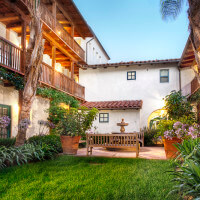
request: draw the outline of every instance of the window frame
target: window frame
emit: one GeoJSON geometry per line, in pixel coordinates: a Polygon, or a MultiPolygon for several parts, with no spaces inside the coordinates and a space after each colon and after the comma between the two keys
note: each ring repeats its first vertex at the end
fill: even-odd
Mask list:
{"type": "Polygon", "coordinates": [[[127,71],[127,80],[135,80],[136,80],[136,75],[136,71],[127,71]],[[131,77],[131,79],[129,79],[129,76],[132,76],[131,77]],[[133,77],[134,75],[135,77],[134,79],[133,79],[133,77]],[[130,75],[128,74],[131,73],[131,74],[131,75],[130,75]],[[133,75],[132,74],[133,73],[135,74],[133,75]]]}
{"type": "Polygon", "coordinates": [[[99,113],[99,123],[109,123],[109,113],[99,113]],[[107,117],[104,117],[104,114],[107,114],[107,117]],[[104,121],[104,119],[107,119],[107,121],[104,121]],[[103,121],[100,120],[103,118],[103,121]],[[100,116],[103,115],[103,117],[100,116]]]}
{"type": "Polygon", "coordinates": [[[169,83],[169,69],[160,69],[160,83],[169,83]],[[162,71],[168,71],[168,75],[166,76],[161,76],[162,71]],[[168,78],[168,81],[164,82],[161,81],[162,78],[168,78]]]}

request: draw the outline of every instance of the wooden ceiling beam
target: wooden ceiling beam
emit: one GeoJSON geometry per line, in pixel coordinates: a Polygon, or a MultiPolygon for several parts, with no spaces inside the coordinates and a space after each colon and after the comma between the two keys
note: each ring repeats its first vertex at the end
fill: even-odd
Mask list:
{"type": "Polygon", "coordinates": [[[1,16],[0,17],[0,22],[14,21],[19,20],[19,17],[17,16],[3,16],[5,17],[1,16]]]}
{"type": "Polygon", "coordinates": [[[22,24],[21,26],[21,22],[17,22],[13,23],[10,23],[6,25],[7,30],[8,29],[17,28],[21,28],[22,24]]]}
{"type": "Polygon", "coordinates": [[[74,57],[64,48],[55,40],[50,35],[43,31],[43,34],[47,40],[51,41],[55,46],[57,46],[58,49],[65,55],[71,58],[74,62],[78,62],[78,60],[74,57]]]}
{"type": "Polygon", "coordinates": [[[65,6],[61,4],[58,2],[57,1],[57,6],[58,8],[63,14],[71,23],[74,27],[75,25],[75,27],[77,31],[83,39],[85,39],[84,34],[82,32],[79,28],[79,26],[75,23],[77,22],[74,22],[66,11],[65,8],[65,6]]]}

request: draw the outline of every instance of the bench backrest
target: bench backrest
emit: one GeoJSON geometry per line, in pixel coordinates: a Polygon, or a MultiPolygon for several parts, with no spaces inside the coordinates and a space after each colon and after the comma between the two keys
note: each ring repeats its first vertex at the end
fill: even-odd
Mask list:
{"type": "Polygon", "coordinates": [[[88,147],[92,146],[93,147],[132,147],[138,145],[138,135],[139,134],[135,133],[127,134],[86,134],[86,140],[88,147]]]}

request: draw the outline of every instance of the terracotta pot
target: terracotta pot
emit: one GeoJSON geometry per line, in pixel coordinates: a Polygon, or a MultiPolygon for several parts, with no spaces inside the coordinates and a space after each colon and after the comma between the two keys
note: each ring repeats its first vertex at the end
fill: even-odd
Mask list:
{"type": "Polygon", "coordinates": [[[61,135],[60,138],[61,138],[61,142],[64,155],[65,154],[72,155],[76,155],[77,153],[78,148],[79,144],[79,139],[80,141],[81,136],[67,136],[61,135]]]}
{"type": "Polygon", "coordinates": [[[175,137],[173,138],[172,139],[172,140],[167,139],[163,139],[164,146],[165,150],[166,158],[169,159],[175,158],[177,155],[178,150],[176,148],[174,145],[174,144],[179,143],[183,142],[182,141],[182,140],[175,137]]]}

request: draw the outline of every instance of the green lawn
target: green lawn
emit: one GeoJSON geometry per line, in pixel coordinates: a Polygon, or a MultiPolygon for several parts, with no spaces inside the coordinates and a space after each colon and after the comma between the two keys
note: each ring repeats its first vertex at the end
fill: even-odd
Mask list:
{"type": "Polygon", "coordinates": [[[171,177],[167,171],[172,170],[173,168],[169,161],[137,159],[109,158],[79,157],[61,156],[54,160],[28,164],[20,167],[17,166],[0,171],[0,199],[15,200],[19,199],[22,200],[29,199],[27,200],[58,199],[89,199],[126,200],[130,199],[143,200],[158,200],[177,199],[177,196],[166,196],[172,187],[171,177]]]}

